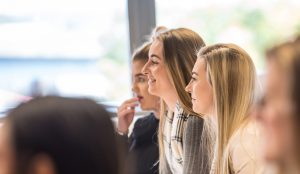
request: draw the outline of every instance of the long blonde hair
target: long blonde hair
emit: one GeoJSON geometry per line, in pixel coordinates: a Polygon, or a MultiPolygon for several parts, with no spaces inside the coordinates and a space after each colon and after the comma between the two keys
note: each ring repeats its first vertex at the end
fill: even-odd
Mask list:
{"type": "MultiPolygon", "coordinates": [[[[166,30],[161,32],[157,32],[152,39],[161,41],[163,45],[164,54],[164,59],[168,75],[172,82],[175,88],[179,98],[179,103],[186,113],[194,113],[192,109],[191,96],[185,92],[185,88],[191,78],[192,74],[191,74],[193,66],[197,59],[197,50],[206,45],[200,36],[192,30],[184,28],[179,28],[175,29],[166,30]]],[[[165,162],[164,150],[163,141],[163,128],[165,120],[165,114],[167,110],[166,102],[161,101],[161,113],[160,120],[158,138],[159,136],[160,161],[159,165],[160,173],[164,173],[164,169],[166,169],[167,165],[165,162]]]]}
{"type": "Polygon", "coordinates": [[[233,173],[233,169],[227,145],[229,144],[230,139],[237,130],[244,127],[248,122],[248,116],[254,103],[256,84],[256,74],[255,67],[249,55],[241,48],[233,44],[215,44],[217,45],[208,46],[201,49],[198,54],[198,57],[204,59],[206,63],[206,72],[213,89],[213,96],[215,112],[217,119],[216,131],[210,130],[217,135],[215,146],[215,154],[211,153],[210,155],[214,155],[214,163],[213,168],[215,174],[229,174],[233,173]]]}

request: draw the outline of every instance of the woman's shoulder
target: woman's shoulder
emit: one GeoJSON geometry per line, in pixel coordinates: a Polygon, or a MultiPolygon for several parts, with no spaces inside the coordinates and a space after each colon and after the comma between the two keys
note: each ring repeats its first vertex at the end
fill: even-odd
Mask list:
{"type": "Polygon", "coordinates": [[[193,122],[203,122],[203,120],[198,114],[194,113],[190,113],[190,112],[185,110],[178,101],[176,104],[176,105],[174,113],[175,116],[180,117],[184,117],[186,121],[193,122]]]}
{"type": "Polygon", "coordinates": [[[255,122],[249,122],[245,127],[241,128],[234,134],[229,143],[229,150],[233,165],[235,171],[246,170],[261,170],[261,166],[258,164],[262,164],[261,163],[260,159],[262,159],[260,155],[261,155],[260,151],[262,146],[261,147],[262,139],[261,134],[257,125],[255,122]]]}
{"type": "Polygon", "coordinates": [[[231,144],[234,144],[238,146],[245,144],[243,145],[253,144],[253,141],[261,138],[261,134],[258,126],[256,121],[251,121],[244,126],[240,128],[235,132],[230,141],[231,144]]]}
{"type": "Polygon", "coordinates": [[[191,138],[191,136],[194,136],[201,137],[201,136],[203,129],[204,121],[201,117],[194,115],[189,115],[187,118],[186,129],[185,127],[185,132],[184,136],[187,138],[191,138]]]}
{"type": "Polygon", "coordinates": [[[201,117],[197,115],[189,114],[187,117],[187,123],[190,124],[203,124],[204,121],[202,117],[201,119],[201,117]]]}
{"type": "Polygon", "coordinates": [[[150,113],[147,115],[137,119],[135,123],[135,126],[140,125],[142,125],[143,127],[144,124],[155,123],[160,121],[155,117],[156,116],[152,113],[150,113]]]}

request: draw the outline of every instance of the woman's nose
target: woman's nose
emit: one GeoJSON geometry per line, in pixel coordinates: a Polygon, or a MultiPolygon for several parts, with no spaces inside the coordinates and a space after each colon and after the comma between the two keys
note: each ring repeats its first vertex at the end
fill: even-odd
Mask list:
{"type": "Polygon", "coordinates": [[[146,75],[148,74],[148,60],[145,65],[144,65],[142,69],[142,73],[146,75]]]}
{"type": "Polygon", "coordinates": [[[189,93],[191,93],[190,86],[190,81],[186,87],[185,86],[185,91],[189,93]]]}
{"type": "Polygon", "coordinates": [[[137,91],[137,86],[136,82],[133,82],[131,90],[132,90],[132,92],[136,93],[137,91]]]}

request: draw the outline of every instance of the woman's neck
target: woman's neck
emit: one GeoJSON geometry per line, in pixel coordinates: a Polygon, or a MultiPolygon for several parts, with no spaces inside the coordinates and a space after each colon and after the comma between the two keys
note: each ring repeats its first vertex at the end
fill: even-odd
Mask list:
{"type": "Polygon", "coordinates": [[[209,112],[206,116],[208,116],[215,127],[216,125],[217,127],[218,119],[217,111],[212,107],[209,112]]]}
{"type": "Polygon", "coordinates": [[[157,119],[160,119],[160,109],[155,109],[154,111],[153,109],[154,115],[157,119]]]}
{"type": "Polygon", "coordinates": [[[176,104],[178,100],[177,94],[173,95],[171,95],[167,97],[163,98],[164,101],[168,107],[168,111],[169,110],[173,112],[174,112],[174,110],[176,106],[176,104]]]}

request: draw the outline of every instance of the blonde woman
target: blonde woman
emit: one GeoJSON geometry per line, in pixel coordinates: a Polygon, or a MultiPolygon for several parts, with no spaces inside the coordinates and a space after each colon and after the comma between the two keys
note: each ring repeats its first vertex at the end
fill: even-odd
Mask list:
{"type": "Polygon", "coordinates": [[[300,83],[300,36],[296,41],[289,41],[272,48],[272,49],[267,52],[267,59],[266,92],[259,108],[258,119],[262,125],[264,135],[267,143],[264,148],[264,156],[267,161],[278,169],[277,173],[284,174],[300,174],[300,154],[299,147],[300,143],[299,139],[300,125],[299,117],[300,113],[300,95],[299,91],[300,83]]]}
{"type": "Polygon", "coordinates": [[[260,142],[259,133],[255,124],[250,117],[255,96],[256,82],[256,74],[254,65],[249,55],[242,49],[236,45],[232,44],[217,44],[199,49],[198,58],[192,72],[192,78],[186,89],[192,96],[193,110],[198,113],[204,116],[208,132],[210,135],[214,149],[210,149],[210,158],[212,161],[211,174],[255,174],[263,172],[263,168],[258,160],[258,151],[260,147],[258,143],[260,142]]]}
{"type": "Polygon", "coordinates": [[[203,125],[203,120],[197,114],[193,113],[192,108],[191,98],[189,94],[184,91],[185,87],[191,77],[191,70],[197,58],[196,53],[204,44],[202,38],[196,33],[191,30],[184,28],[180,28],[158,32],[154,37],[149,52],[149,58],[142,71],[148,76],[148,82],[149,86],[148,91],[152,94],[161,97],[161,112],[159,130],[160,163],[159,168],[161,174],[196,174],[207,173],[209,169],[204,165],[206,154],[201,146],[201,137],[203,125]]]}

